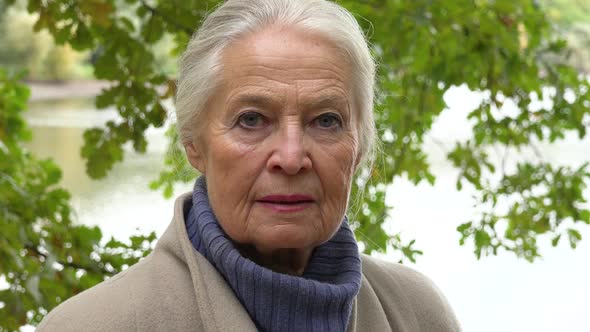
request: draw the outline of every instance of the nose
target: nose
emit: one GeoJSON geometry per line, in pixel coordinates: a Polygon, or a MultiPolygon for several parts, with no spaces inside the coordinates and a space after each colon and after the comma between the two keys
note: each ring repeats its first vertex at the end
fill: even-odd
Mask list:
{"type": "Polygon", "coordinates": [[[299,124],[290,124],[281,129],[277,134],[273,142],[273,146],[272,153],[267,162],[267,169],[272,172],[281,171],[289,175],[295,175],[302,171],[311,169],[312,163],[309,152],[304,143],[304,134],[303,130],[299,124]]]}

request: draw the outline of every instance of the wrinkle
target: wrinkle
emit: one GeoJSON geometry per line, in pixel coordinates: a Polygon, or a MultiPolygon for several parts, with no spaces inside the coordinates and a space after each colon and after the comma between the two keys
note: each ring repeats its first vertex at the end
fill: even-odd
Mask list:
{"type": "Polygon", "coordinates": [[[223,60],[222,81],[209,104],[207,137],[208,183],[211,191],[210,200],[220,223],[235,242],[253,246],[260,251],[282,253],[284,248],[298,248],[287,252],[305,252],[328,240],[339,228],[346,210],[357,146],[351,95],[350,72],[345,62],[340,61],[341,57],[322,41],[317,46],[307,46],[316,38],[294,33],[290,31],[273,37],[294,39],[292,44],[273,43],[257,35],[240,40],[227,48],[223,60]],[[303,211],[291,214],[273,211],[257,203],[257,199],[270,194],[289,194],[300,193],[311,195],[315,202],[303,211]],[[235,125],[236,115],[247,109],[266,117],[265,127],[245,128],[235,125]],[[342,128],[319,128],[314,120],[324,112],[337,112],[344,122],[342,128]],[[255,48],[265,43],[268,48],[255,48]]]}

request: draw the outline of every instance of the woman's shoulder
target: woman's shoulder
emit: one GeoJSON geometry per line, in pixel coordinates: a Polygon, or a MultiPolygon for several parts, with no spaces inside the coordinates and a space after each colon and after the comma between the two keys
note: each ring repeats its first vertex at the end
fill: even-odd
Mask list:
{"type": "Polygon", "coordinates": [[[391,262],[380,259],[363,254],[361,254],[363,273],[366,277],[373,279],[384,279],[395,278],[396,282],[402,283],[406,286],[414,285],[420,288],[436,289],[436,287],[429,277],[405,265],[391,262]]]}
{"type": "Polygon", "coordinates": [[[178,315],[184,315],[184,310],[177,310],[179,305],[185,309],[195,308],[194,297],[189,296],[187,290],[192,289],[192,283],[188,272],[183,271],[184,267],[175,260],[164,253],[154,252],[137,264],[107,280],[67,300],[52,310],[38,326],[37,331],[116,331],[139,330],[159,330],[164,322],[166,329],[181,331],[189,326],[184,323],[199,324],[184,317],[179,319],[178,315]]]}
{"type": "Polygon", "coordinates": [[[132,279],[136,279],[137,275],[141,276],[142,265],[149,264],[150,256],[146,259],[124,271],[68,299],[52,310],[38,326],[37,331],[100,331],[130,330],[135,328],[135,321],[128,318],[133,317],[133,296],[131,287],[132,279]]]}
{"type": "Polygon", "coordinates": [[[453,311],[445,297],[432,280],[423,274],[409,267],[399,264],[385,261],[362,254],[362,263],[363,275],[369,285],[365,286],[371,289],[385,310],[399,310],[400,302],[407,306],[401,314],[419,326],[421,331],[461,331],[460,325],[453,311]]]}

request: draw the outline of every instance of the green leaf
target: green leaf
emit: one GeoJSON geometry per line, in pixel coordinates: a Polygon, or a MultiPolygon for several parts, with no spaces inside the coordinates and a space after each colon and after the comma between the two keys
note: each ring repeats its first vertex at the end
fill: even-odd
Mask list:
{"type": "Polygon", "coordinates": [[[578,230],[572,229],[568,229],[567,232],[568,232],[568,236],[571,248],[573,249],[577,247],[577,243],[581,240],[582,237],[578,230]]]}
{"type": "Polygon", "coordinates": [[[552,246],[555,247],[557,246],[561,237],[561,234],[559,234],[553,238],[551,242],[552,246]]]}

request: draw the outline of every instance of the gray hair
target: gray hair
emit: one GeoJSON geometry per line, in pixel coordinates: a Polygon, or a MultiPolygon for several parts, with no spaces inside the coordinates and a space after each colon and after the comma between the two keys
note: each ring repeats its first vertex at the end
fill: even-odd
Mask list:
{"type": "Polygon", "coordinates": [[[308,32],[317,34],[331,41],[347,55],[352,66],[354,81],[354,95],[359,107],[357,132],[359,139],[359,155],[366,161],[372,157],[372,151],[375,138],[375,126],[373,116],[375,65],[362,30],[353,16],[344,8],[330,1],[324,0],[228,0],[207,16],[201,26],[192,37],[180,61],[180,71],[176,101],[177,124],[181,143],[186,144],[193,140],[192,133],[196,124],[199,129],[200,119],[205,105],[219,81],[221,69],[221,53],[233,41],[247,34],[252,33],[270,25],[277,24],[301,28],[308,32]]]}

